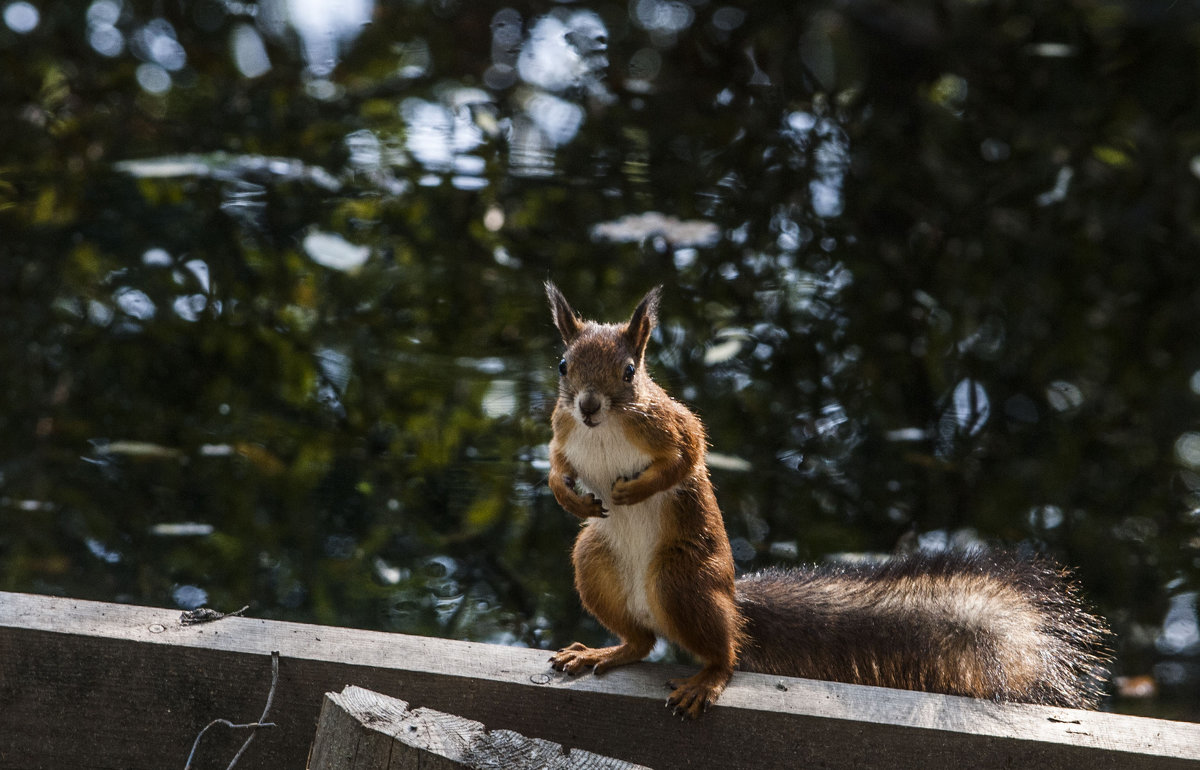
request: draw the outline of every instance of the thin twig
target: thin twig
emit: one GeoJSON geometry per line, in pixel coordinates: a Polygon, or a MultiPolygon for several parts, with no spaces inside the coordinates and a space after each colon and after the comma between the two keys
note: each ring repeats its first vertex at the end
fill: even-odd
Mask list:
{"type": "MultiPolygon", "coordinates": [[[[272,651],[272,682],[262,714],[259,721],[260,724],[266,724],[266,720],[272,704],[278,679],[279,665],[279,651],[272,651]]],[[[255,731],[250,734],[230,763],[227,767],[227,770],[232,770],[232,769],[258,733],[255,731]]]]}
{"type": "Polygon", "coordinates": [[[235,724],[225,719],[215,719],[203,728],[195,739],[187,760],[184,770],[190,770],[197,749],[204,734],[212,727],[220,725],[233,729],[250,729],[254,731],[247,738],[229,764],[225,770],[232,770],[252,741],[257,734],[258,728],[276,727],[274,723],[266,722],[273,700],[278,682],[279,664],[279,651],[272,651],[272,679],[265,706],[260,719],[256,722],[244,724],[235,724]]]}

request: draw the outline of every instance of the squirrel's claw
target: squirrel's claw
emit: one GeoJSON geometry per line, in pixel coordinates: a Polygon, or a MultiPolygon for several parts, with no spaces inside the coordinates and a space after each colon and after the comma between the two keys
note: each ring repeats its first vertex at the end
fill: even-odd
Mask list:
{"type": "Polygon", "coordinates": [[[590,493],[584,498],[589,517],[595,517],[606,518],[609,512],[603,505],[601,499],[590,493]]]}
{"type": "Polygon", "coordinates": [[[562,479],[563,485],[572,492],[556,494],[556,498],[563,508],[578,518],[585,519],[594,517],[605,518],[609,512],[604,506],[603,501],[594,494],[582,492],[576,485],[576,480],[572,477],[563,475],[562,479]]]}
{"type": "Polygon", "coordinates": [[[673,708],[672,714],[687,719],[695,719],[707,711],[709,706],[714,702],[719,691],[715,694],[711,687],[695,682],[690,679],[669,680],[666,685],[674,690],[667,699],[667,706],[673,708]]]}
{"type": "Polygon", "coordinates": [[[587,666],[586,656],[581,654],[591,652],[587,647],[577,642],[557,651],[549,660],[554,670],[561,671],[573,676],[578,674],[585,670],[587,666]]]}

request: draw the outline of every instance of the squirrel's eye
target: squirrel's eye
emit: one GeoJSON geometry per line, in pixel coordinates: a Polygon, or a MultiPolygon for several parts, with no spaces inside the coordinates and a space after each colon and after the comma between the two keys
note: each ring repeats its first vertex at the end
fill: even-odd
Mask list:
{"type": "Polygon", "coordinates": [[[633,379],[636,372],[636,370],[633,364],[627,364],[625,369],[623,378],[626,383],[632,382],[633,379]]]}
{"type": "Polygon", "coordinates": [[[558,366],[558,370],[561,376],[565,376],[567,372],[567,363],[564,357],[560,361],[558,366]]]}

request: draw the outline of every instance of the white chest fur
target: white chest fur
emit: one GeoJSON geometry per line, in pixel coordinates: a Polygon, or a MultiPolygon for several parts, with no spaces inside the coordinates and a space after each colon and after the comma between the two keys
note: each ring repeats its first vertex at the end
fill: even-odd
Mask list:
{"type": "Polygon", "coordinates": [[[659,544],[662,520],[663,493],[659,493],[633,506],[616,506],[611,503],[611,489],[614,482],[623,477],[632,478],[648,466],[652,458],[627,440],[620,429],[611,418],[592,428],[577,425],[563,446],[567,458],[578,473],[578,480],[586,489],[601,498],[609,512],[608,518],[589,518],[586,526],[605,540],[613,554],[629,612],[646,626],[661,634],[661,626],[654,617],[648,597],[648,570],[659,544]]]}
{"type": "Polygon", "coordinates": [[[569,435],[563,446],[567,459],[575,469],[584,485],[604,501],[606,507],[611,509],[611,489],[614,482],[623,477],[633,478],[651,463],[651,457],[630,442],[614,419],[608,418],[595,427],[576,425],[569,435]]]}
{"type": "Polygon", "coordinates": [[[610,509],[609,517],[589,519],[586,526],[604,538],[613,553],[619,579],[624,590],[627,611],[644,625],[659,634],[663,633],[662,626],[655,618],[649,599],[648,571],[659,544],[662,516],[661,495],[656,495],[644,502],[631,506],[616,506],[610,509]]]}

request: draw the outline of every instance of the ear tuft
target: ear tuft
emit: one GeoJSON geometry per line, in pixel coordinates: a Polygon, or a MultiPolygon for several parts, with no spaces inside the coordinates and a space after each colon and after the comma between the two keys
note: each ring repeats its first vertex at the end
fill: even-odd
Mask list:
{"type": "Polygon", "coordinates": [[[635,309],[625,329],[624,333],[639,362],[642,358],[651,333],[657,322],[657,314],[661,296],[662,286],[657,286],[650,290],[635,309]]]}
{"type": "Polygon", "coordinates": [[[554,322],[565,344],[569,345],[578,335],[582,327],[581,321],[575,312],[570,306],[565,297],[553,282],[545,281],[545,288],[552,311],[554,322]]]}

